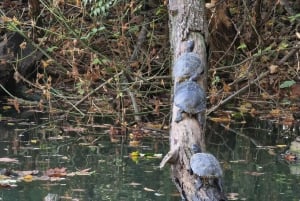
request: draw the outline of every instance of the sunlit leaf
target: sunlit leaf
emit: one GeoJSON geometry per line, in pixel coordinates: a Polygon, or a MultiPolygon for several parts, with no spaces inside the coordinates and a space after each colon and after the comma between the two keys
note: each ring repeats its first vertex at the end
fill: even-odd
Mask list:
{"type": "Polygon", "coordinates": [[[44,60],[42,58],[41,62],[43,67],[44,68],[48,67],[52,62],[53,64],[53,60],[52,59],[44,60]]]}
{"type": "Polygon", "coordinates": [[[288,47],[288,43],[287,45],[286,41],[282,41],[279,45],[277,49],[278,50],[283,50],[287,48],[288,47]]]}
{"type": "Polygon", "coordinates": [[[135,152],[131,152],[130,155],[131,157],[135,157],[140,156],[140,155],[139,151],[133,151],[135,152]]]}
{"type": "Polygon", "coordinates": [[[281,145],[276,145],[276,147],[280,148],[284,148],[288,146],[285,144],[279,144],[281,145]]]}
{"type": "Polygon", "coordinates": [[[247,48],[247,45],[245,43],[241,43],[237,48],[238,49],[243,49],[247,48]]]}
{"type": "Polygon", "coordinates": [[[10,106],[6,105],[1,108],[4,110],[9,110],[13,108],[10,106]]]}
{"type": "Polygon", "coordinates": [[[38,140],[34,139],[33,139],[29,141],[33,144],[37,144],[38,142],[38,140]]]}
{"type": "Polygon", "coordinates": [[[22,180],[26,182],[32,182],[33,178],[33,176],[31,175],[27,175],[23,177],[22,180]]]}

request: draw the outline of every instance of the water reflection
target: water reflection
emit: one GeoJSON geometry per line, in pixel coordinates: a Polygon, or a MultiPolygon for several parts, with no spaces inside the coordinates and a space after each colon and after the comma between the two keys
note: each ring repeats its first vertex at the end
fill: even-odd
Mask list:
{"type": "MultiPolygon", "coordinates": [[[[147,200],[170,201],[181,200],[170,178],[169,165],[159,171],[158,166],[161,159],[142,157],[136,161],[129,157],[132,152],[166,154],[169,148],[168,139],[144,139],[141,147],[136,148],[128,146],[128,142],[124,138],[118,143],[111,143],[110,139],[103,129],[93,129],[80,133],[80,138],[76,133],[70,137],[52,125],[40,126],[30,123],[25,125],[21,123],[12,124],[5,120],[0,123],[0,157],[9,157],[18,159],[20,163],[0,163],[1,169],[6,168],[14,170],[39,170],[41,174],[51,168],[60,167],[66,167],[69,173],[90,168],[94,173],[87,176],[68,176],[65,180],[57,181],[44,181],[18,182],[16,188],[2,189],[1,199],[6,200],[21,200],[40,201],[49,193],[58,194],[62,200],[76,199],[85,201],[89,200],[98,201],[105,200],[138,201],[147,200]],[[86,136],[94,136],[90,141],[86,136]],[[90,145],[89,141],[95,142],[90,145]]],[[[209,122],[206,137],[208,151],[213,153],[222,163],[222,167],[224,171],[224,189],[230,200],[262,200],[266,201],[293,200],[298,200],[300,196],[299,182],[300,176],[293,174],[298,167],[297,163],[288,164],[279,155],[288,148],[282,146],[292,141],[296,136],[292,129],[253,119],[247,119],[245,124],[232,124],[228,126],[209,122]]]]}
{"type": "Polygon", "coordinates": [[[287,147],[281,145],[287,144],[296,137],[292,129],[273,124],[269,122],[252,119],[247,119],[245,124],[241,124],[231,125],[229,130],[226,125],[222,126],[215,124],[209,124],[210,128],[207,135],[207,142],[209,150],[214,153],[223,163],[223,167],[225,174],[225,190],[228,194],[228,198],[240,200],[263,200],[267,201],[292,200],[298,200],[300,196],[300,188],[297,184],[300,179],[298,175],[294,175],[291,171],[296,164],[289,164],[280,157],[280,153],[284,152],[287,147]]]}
{"type": "Polygon", "coordinates": [[[68,176],[65,180],[57,181],[34,181],[29,183],[23,182],[17,182],[18,187],[10,189],[4,190],[1,196],[3,200],[42,200],[49,193],[59,194],[62,200],[76,199],[81,200],[168,200],[178,200],[178,195],[176,195],[176,190],[170,179],[169,168],[159,171],[158,166],[160,159],[156,158],[148,158],[144,157],[134,161],[129,156],[131,152],[138,151],[142,153],[166,152],[168,148],[168,144],[167,140],[156,140],[151,139],[143,141],[143,146],[136,148],[130,147],[125,143],[121,144],[111,143],[107,134],[102,130],[93,130],[101,139],[92,145],[77,137],[70,138],[62,135],[62,138],[50,138],[52,136],[58,135],[56,129],[42,128],[33,129],[33,125],[26,127],[18,125],[9,126],[6,122],[1,122],[0,127],[1,136],[0,143],[0,157],[9,157],[19,159],[19,163],[6,163],[0,164],[1,169],[5,168],[15,170],[39,170],[41,174],[51,168],[60,167],[65,167],[70,172],[87,169],[95,172],[91,175],[87,176],[68,176]]]}

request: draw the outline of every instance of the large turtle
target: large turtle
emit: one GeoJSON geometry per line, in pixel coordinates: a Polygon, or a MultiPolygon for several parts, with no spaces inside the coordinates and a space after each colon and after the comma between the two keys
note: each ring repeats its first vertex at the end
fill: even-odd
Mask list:
{"type": "Polygon", "coordinates": [[[187,113],[191,115],[197,115],[197,116],[199,123],[203,123],[201,121],[201,112],[205,110],[206,108],[206,95],[204,91],[198,83],[191,81],[184,81],[186,82],[179,83],[176,88],[175,90],[174,103],[179,109],[177,115],[175,119],[175,122],[179,122],[183,119],[182,114],[183,112],[187,113]]]}
{"type": "Polygon", "coordinates": [[[177,60],[174,65],[173,70],[173,79],[177,82],[181,82],[187,80],[193,81],[197,81],[200,76],[203,72],[204,71],[203,66],[203,64],[198,54],[192,52],[194,48],[194,40],[190,40],[185,43],[185,51],[177,60]]]}
{"type": "Polygon", "coordinates": [[[220,165],[218,161],[212,154],[206,153],[201,153],[201,149],[198,145],[194,144],[193,144],[191,148],[193,154],[190,160],[190,163],[191,173],[197,175],[196,186],[197,189],[200,189],[204,184],[213,185],[217,185],[222,193],[223,190],[222,185],[222,170],[220,165]]]}

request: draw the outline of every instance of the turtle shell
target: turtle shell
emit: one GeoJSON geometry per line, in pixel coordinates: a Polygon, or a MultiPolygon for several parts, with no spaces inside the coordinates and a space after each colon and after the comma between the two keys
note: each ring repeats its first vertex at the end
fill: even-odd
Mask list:
{"type": "Polygon", "coordinates": [[[218,178],[222,177],[222,170],[218,161],[212,154],[206,153],[197,153],[193,154],[190,160],[190,166],[194,174],[199,175],[197,176],[203,177],[218,178]]]}
{"type": "Polygon", "coordinates": [[[177,60],[174,65],[173,70],[173,78],[176,79],[180,79],[180,80],[185,78],[188,79],[196,75],[196,77],[201,75],[204,70],[202,64],[201,60],[198,54],[191,52],[185,52],[187,53],[183,53],[177,60]]]}
{"type": "Polygon", "coordinates": [[[174,102],[176,106],[182,110],[183,111],[190,114],[196,114],[205,110],[206,106],[206,95],[204,91],[200,86],[200,85],[195,82],[191,81],[186,81],[177,85],[175,92],[174,102]]]}

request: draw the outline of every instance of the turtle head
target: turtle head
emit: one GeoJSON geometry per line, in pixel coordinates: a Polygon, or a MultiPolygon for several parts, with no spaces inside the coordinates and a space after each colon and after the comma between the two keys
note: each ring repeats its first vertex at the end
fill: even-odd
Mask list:
{"type": "Polygon", "coordinates": [[[185,46],[186,48],[185,47],[186,52],[192,52],[194,48],[195,43],[194,40],[188,40],[187,42],[186,40],[186,44],[185,46]]]}
{"type": "Polygon", "coordinates": [[[192,144],[191,149],[191,150],[193,154],[197,153],[201,153],[202,152],[200,146],[199,146],[196,144],[192,144]]]}

